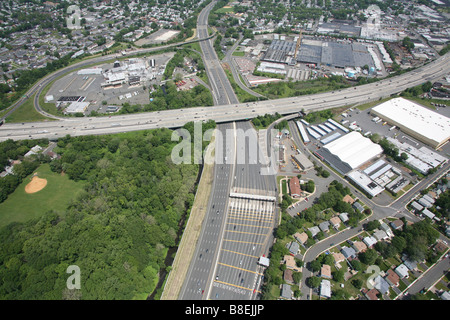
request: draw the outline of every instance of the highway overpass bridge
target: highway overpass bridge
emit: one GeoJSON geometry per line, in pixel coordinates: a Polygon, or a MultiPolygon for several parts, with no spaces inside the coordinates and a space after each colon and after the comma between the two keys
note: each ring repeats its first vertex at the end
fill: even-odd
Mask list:
{"type": "Polygon", "coordinates": [[[47,138],[53,140],[68,134],[72,136],[109,134],[159,128],[163,127],[170,128],[178,128],[191,121],[202,121],[213,120],[217,123],[224,123],[249,119],[269,113],[277,112],[282,115],[294,114],[303,109],[307,112],[315,111],[345,106],[350,106],[378,100],[399,93],[408,88],[430,81],[437,80],[450,73],[450,65],[448,61],[450,52],[438,59],[410,72],[397,76],[384,79],[374,83],[328,92],[311,95],[247,103],[237,103],[204,107],[199,107],[177,110],[168,110],[144,113],[96,117],[69,118],[52,121],[25,123],[7,123],[0,127],[0,142],[9,139],[13,140],[47,138]]]}

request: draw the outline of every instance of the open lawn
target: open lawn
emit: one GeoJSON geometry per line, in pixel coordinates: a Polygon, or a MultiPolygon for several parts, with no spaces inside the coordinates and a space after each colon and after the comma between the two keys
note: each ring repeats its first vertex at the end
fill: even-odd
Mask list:
{"type": "Polygon", "coordinates": [[[30,194],[25,192],[25,187],[31,180],[34,174],[29,175],[3,203],[0,203],[0,228],[12,222],[24,222],[28,220],[42,216],[46,212],[50,210],[60,211],[64,211],[67,207],[71,199],[75,199],[78,194],[83,190],[83,182],[76,182],[69,180],[68,176],[58,174],[51,171],[48,164],[42,164],[36,171],[39,178],[48,180],[46,186],[41,190],[35,193],[30,194]]]}
{"type": "Polygon", "coordinates": [[[47,120],[53,120],[51,119],[46,117],[37,112],[35,108],[34,107],[34,96],[36,95],[33,95],[21,106],[9,116],[6,118],[6,122],[8,123],[27,122],[42,121],[47,120]]]}

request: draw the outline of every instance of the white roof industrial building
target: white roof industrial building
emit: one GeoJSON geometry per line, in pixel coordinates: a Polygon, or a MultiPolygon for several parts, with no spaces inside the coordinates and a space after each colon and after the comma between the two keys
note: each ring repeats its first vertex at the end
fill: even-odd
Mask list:
{"type": "Polygon", "coordinates": [[[400,97],[389,100],[373,108],[372,109],[372,113],[391,124],[398,126],[401,130],[415,138],[435,148],[437,148],[449,140],[450,136],[450,118],[433,111],[418,104],[400,97]]]}
{"type": "Polygon", "coordinates": [[[381,186],[372,180],[367,174],[362,171],[356,170],[354,170],[347,174],[347,177],[357,185],[368,194],[373,197],[377,196],[379,194],[385,190],[385,188],[381,186]]]}
{"type": "Polygon", "coordinates": [[[379,145],[374,143],[368,138],[364,137],[358,132],[353,131],[327,144],[321,149],[325,151],[319,154],[324,157],[327,162],[329,163],[339,171],[345,174],[349,171],[355,169],[371,159],[381,154],[383,150],[379,145]]]}
{"type": "Polygon", "coordinates": [[[69,105],[70,106],[66,108],[65,113],[75,114],[76,113],[81,113],[85,112],[87,108],[90,104],[89,102],[73,102],[69,105]]]}

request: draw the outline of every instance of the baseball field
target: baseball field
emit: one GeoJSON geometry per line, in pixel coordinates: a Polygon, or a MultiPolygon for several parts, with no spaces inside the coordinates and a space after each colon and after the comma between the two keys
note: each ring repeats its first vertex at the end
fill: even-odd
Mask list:
{"type": "Polygon", "coordinates": [[[39,167],[19,185],[15,191],[2,203],[0,203],[0,228],[12,222],[22,222],[42,216],[47,211],[52,210],[63,213],[71,200],[75,198],[83,189],[83,182],[75,182],[69,179],[67,176],[52,172],[48,164],[44,164],[39,167]]]}

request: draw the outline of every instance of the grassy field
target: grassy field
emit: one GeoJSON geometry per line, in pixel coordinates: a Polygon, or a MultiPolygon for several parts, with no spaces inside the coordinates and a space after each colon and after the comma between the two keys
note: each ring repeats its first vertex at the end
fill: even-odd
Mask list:
{"type": "Polygon", "coordinates": [[[22,222],[42,216],[46,212],[50,210],[60,211],[64,211],[67,207],[71,199],[75,199],[78,194],[83,190],[83,183],[70,180],[67,176],[62,175],[52,172],[48,164],[44,164],[37,168],[38,177],[47,179],[47,184],[45,188],[38,192],[31,194],[25,193],[25,187],[31,180],[32,174],[23,181],[11,195],[2,203],[0,203],[0,228],[12,222],[22,222]]]}
{"type": "Polygon", "coordinates": [[[21,106],[14,112],[9,116],[6,118],[6,122],[8,123],[27,122],[42,121],[47,120],[53,120],[51,119],[46,117],[37,112],[35,108],[33,103],[35,94],[33,95],[21,106]]]}
{"type": "Polygon", "coordinates": [[[232,9],[234,8],[230,6],[227,6],[223,7],[215,11],[214,13],[221,14],[232,13],[234,9],[232,9]]]}

